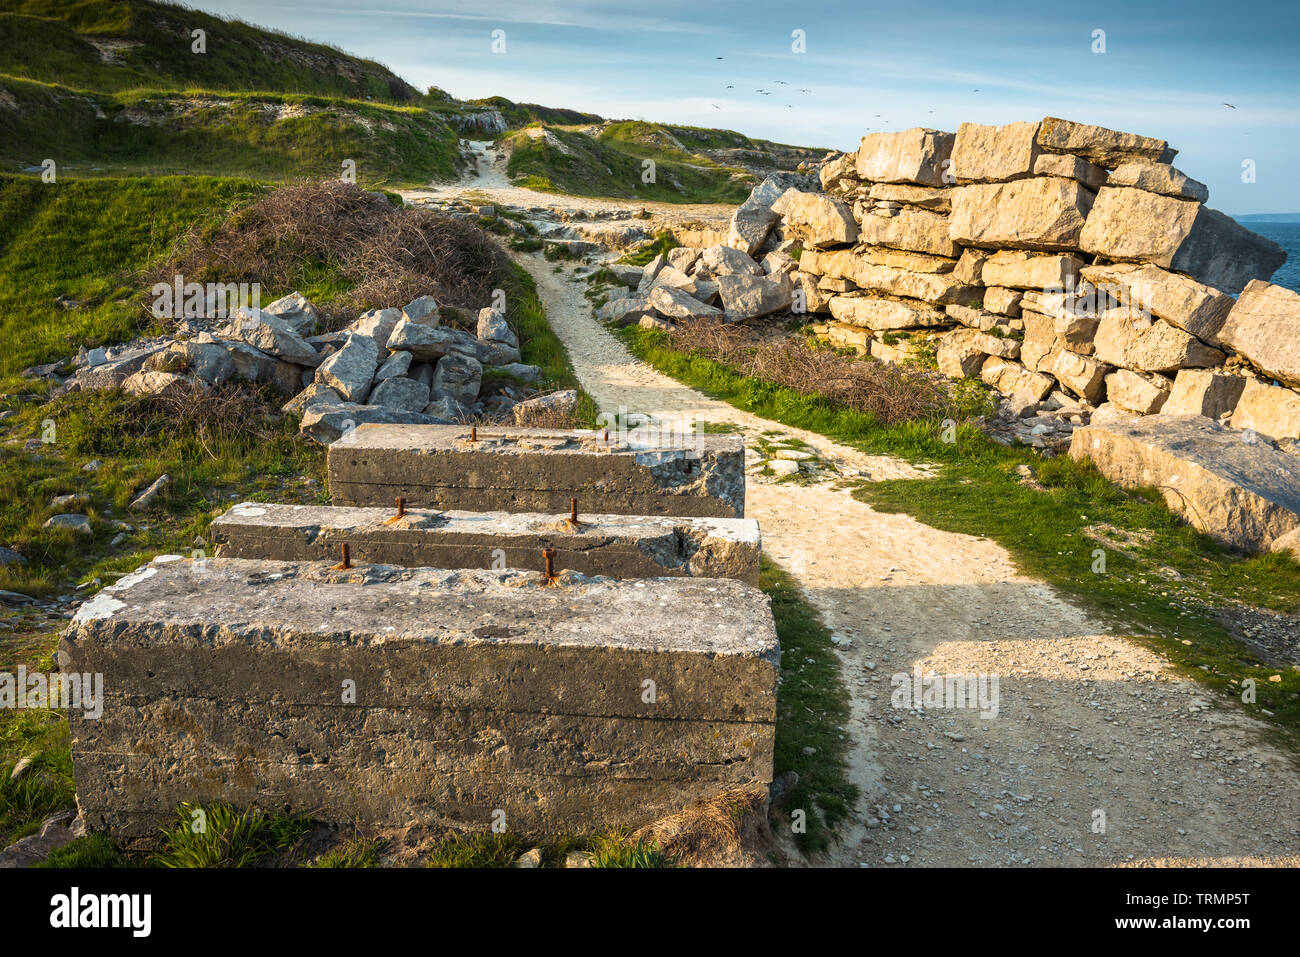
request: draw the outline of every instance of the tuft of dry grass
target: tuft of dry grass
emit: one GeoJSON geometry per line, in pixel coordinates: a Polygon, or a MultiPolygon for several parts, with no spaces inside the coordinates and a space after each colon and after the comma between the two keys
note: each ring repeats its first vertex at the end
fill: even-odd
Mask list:
{"type": "Polygon", "coordinates": [[[177,245],[172,255],[149,272],[147,282],[168,282],[179,272],[187,282],[258,283],[265,289],[290,290],[308,275],[342,289],[332,304],[322,307],[328,326],[340,326],[350,313],[369,308],[400,307],[419,295],[432,294],[439,302],[476,310],[489,302],[494,291],[509,282],[509,260],[491,236],[472,222],[419,208],[393,205],[386,197],[337,180],[302,180],[276,188],[247,207],[233,211],[219,224],[192,229],[177,245]]]}
{"type": "Polygon", "coordinates": [[[856,411],[874,415],[881,424],[892,425],[914,420],[951,416],[955,407],[948,381],[935,371],[849,357],[818,343],[787,336],[764,338],[751,328],[708,319],[683,322],[668,335],[672,350],[697,355],[726,365],[747,376],[802,392],[819,395],[856,411]]]}

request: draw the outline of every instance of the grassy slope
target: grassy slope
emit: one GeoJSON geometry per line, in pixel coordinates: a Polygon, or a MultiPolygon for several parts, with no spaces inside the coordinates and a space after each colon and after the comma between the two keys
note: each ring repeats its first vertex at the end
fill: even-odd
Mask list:
{"type": "Polygon", "coordinates": [[[855,494],[879,510],[905,512],[937,528],[992,538],[1008,550],[1026,573],[1042,577],[1081,606],[1161,652],[1187,674],[1239,701],[1242,680],[1254,679],[1258,700],[1241,706],[1275,725],[1292,743],[1300,739],[1300,671],[1266,664],[1223,626],[1216,611],[1237,602],[1289,613],[1300,610],[1300,573],[1294,560],[1279,554],[1244,556],[1229,552],[1173,515],[1155,490],[1123,490],[1106,481],[1092,465],[1063,457],[1045,460],[1029,449],[998,446],[972,426],[960,426],[956,443],[943,443],[939,422],[914,422],[890,428],[822,399],[748,378],[710,360],[671,351],[661,333],[629,328],[623,335],[636,355],[672,377],[760,416],[813,431],[872,453],[886,453],[942,465],[935,479],[863,483],[855,494]],[[1137,540],[1117,546],[1093,537],[1104,524],[1135,533],[1137,540]],[[1044,489],[1037,490],[1020,481],[1017,466],[1032,467],[1044,489]],[[1105,573],[1092,572],[1098,547],[1106,553],[1105,573]]]}

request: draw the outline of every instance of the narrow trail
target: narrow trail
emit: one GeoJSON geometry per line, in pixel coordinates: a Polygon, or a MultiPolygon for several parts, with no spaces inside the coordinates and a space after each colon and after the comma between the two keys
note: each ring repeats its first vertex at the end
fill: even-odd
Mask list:
{"type": "MultiPolygon", "coordinates": [[[[851,703],[848,738],[851,776],[863,791],[859,806],[831,851],[814,864],[842,866],[1300,865],[1300,794],[1290,756],[1264,740],[1264,727],[1219,696],[1174,672],[1163,657],[1101,627],[1044,583],[1020,574],[1005,549],[986,539],[936,530],[905,515],[881,514],[830,480],[801,485],[750,474],[745,513],[760,522],[765,553],[795,577],[834,634],[851,703]],[[997,711],[947,707],[906,708],[891,705],[891,676],[921,674],[998,676],[997,711]]],[[[603,411],[627,410],[667,421],[685,416],[734,424],[747,440],[800,438],[840,475],[924,480],[924,472],[897,458],[867,455],[815,435],[751,415],[682,385],[636,360],[592,315],[581,278],[536,256],[520,256],[535,280],[552,326],[570,353],[579,379],[603,411]]]]}

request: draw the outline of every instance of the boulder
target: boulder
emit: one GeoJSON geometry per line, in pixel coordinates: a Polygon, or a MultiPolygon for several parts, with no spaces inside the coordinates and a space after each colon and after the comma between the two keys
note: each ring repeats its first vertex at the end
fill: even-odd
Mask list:
{"type": "Polygon", "coordinates": [[[943,326],[950,323],[945,313],[925,303],[917,301],[907,302],[896,300],[849,296],[835,296],[830,299],[830,312],[837,321],[878,331],[882,331],[943,326]]]}
{"type": "Polygon", "coordinates": [[[321,363],[316,372],[315,381],[334,389],[347,403],[362,403],[369,394],[375,373],[380,361],[380,347],[372,337],[364,335],[349,336],[343,348],[321,363]]]}
{"type": "Polygon", "coordinates": [[[980,376],[983,382],[1006,396],[1018,396],[1040,401],[1050,392],[1055,381],[1049,376],[1031,371],[1016,361],[997,357],[989,357],[981,367],[980,376]]]}
{"type": "Polygon", "coordinates": [[[220,334],[253,347],[266,354],[303,366],[316,366],[322,361],[316,350],[308,343],[286,322],[256,309],[244,308],[237,311],[230,323],[222,329],[220,334]]]}
{"type": "Polygon", "coordinates": [[[1020,303],[1023,295],[1022,291],[998,286],[985,288],[983,294],[983,308],[997,314],[1017,319],[1021,314],[1020,303]]]}
{"type": "Polygon", "coordinates": [[[767,239],[772,229],[780,219],[780,214],[771,207],[787,191],[794,187],[794,179],[790,174],[776,173],[770,175],[751,191],[750,195],[737,209],[732,219],[726,245],[740,250],[750,256],[755,255],[767,239]]]}
{"type": "Polygon", "coordinates": [[[773,279],[761,276],[731,274],[718,277],[718,283],[726,320],[730,322],[744,321],[789,309],[793,301],[793,284],[784,277],[773,279]]]}
{"type": "Polygon", "coordinates": [[[1218,336],[1219,342],[1242,356],[1258,369],[1289,386],[1300,388],[1300,294],[1277,285],[1257,280],[1250,282],[1230,310],[1218,336]]]}
{"type": "Polygon", "coordinates": [[[691,247],[681,246],[669,250],[666,255],[666,265],[674,268],[688,275],[700,257],[701,251],[691,247]]]}
{"type": "Polygon", "coordinates": [[[972,123],[962,123],[957,130],[951,156],[951,173],[957,183],[994,183],[1032,176],[1035,161],[1041,151],[1037,143],[1039,123],[1018,122],[1002,126],[989,126],[972,123]]]}
{"type": "Polygon", "coordinates": [[[1062,350],[1047,360],[1045,371],[1055,377],[1068,392],[1093,404],[1098,403],[1106,392],[1106,378],[1111,368],[1092,358],[1069,351],[1062,350]]]}
{"type": "Polygon", "coordinates": [[[1101,189],[1078,240],[1080,249],[1115,261],[1146,262],[1189,275],[1197,281],[1227,293],[1239,293],[1251,280],[1268,278],[1287,258],[1280,245],[1245,228],[1229,217],[1197,202],[1162,195],[1135,188],[1109,185],[1101,189]]]}
{"type": "Polygon", "coordinates": [[[640,297],[647,294],[660,270],[666,265],[666,255],[658,254],[644,266],[635,291],[640,297]]]}
{"type": "Polygon", "coordinates": [[[1208,369],[1184,369],[1177,372],[1172,390],[1161,410],[1162,414],[1191,415],[1202,415],[1215,420],[1235,410],[1247,381],[1243,376],[1231,375],[1208,369]]]}
{"type": "Polygon", "coordinates": [[[1254,379],[1246,379],[1229,424],[1235,429],[1252,430],[1271,439],[1300,438],[1300,395],[1289,389],[1254,379]]]}
{"type": "Polygon", "coordinates": [[[381,406],[346,403],[334,404],[323,402],[305,407],[299,431],[322,445],[330,445],[362,424],[420,424],[435,425],[452,423],[437,417],[419,412],[402,411],[381,406]]]}
{"type": "Polygon", "coordinates": [[[311,405],[323,403],[338,404],[344,400],[331,388],[313,381],[301,392],[289,400],[280,407],[283,412],[288,413],[304,410],[311,405]]]}
{"type": "Polygon", "coordinates": [[[1177,151],[1169,149],[1167,141],[1046,116],[1041,122],[1038,133],[1038,143],[1043,150],[1053,153],[1074,154],[1100,167],[1112,170],[1127,161],[1142,160],[1153,162],[1171,162],[1177,151]]]}
{"type": "Polygon", "coordinates": [[[868,198],[880,202],[889,202],[914,206],[944,214],[951,210],[951,189],[947,187],[931,187],[906,184],[876,183],[868,190],[868,198]]]}
{"type": "Polygon", "coordinates": [[[547,417],[571,415],[577,407],[579,396],[577,390],[562,390],[516,404],[512,412],[515,425],[528,426],[539,414],[547,417]]]}
{"type": "Polygon", "coordinates": [[[794,226],[809,246],[822,247],[848,244],[856,241],[859,230],[850,207],[840,199],[824,194],[802,192],[796,189],[789,189],[772,206],[772,211],[782,217],[788,226],[794,226]]]}
{"type": "Polygon", "coordinates": [[[396,325],[403,317],[403,312],[395,308],[368,310],[343,330],[351,337],[363,336],[371,338],[379,349],[382,358],[385,354],[388,342],[396,325]]]}
{"type": "Polygon", "coordinates": [[[971,286],[982,286],[982,275],[984,265],[991,256],[991,251],[972,247],[964,249],[952,271],[953,278],[958,282],[971,286]]]}
{"type": "Polygon", "coordinates": [[[649,307],[660,315],[675,320],[706,318],[719,318],[723,315],[722,310],[700,302],[682,290],[669,286],[656,286],[651,289],[647,303],[649,307]]]}
{"type": "Polygon", "coordinates": [[[1043,254],[1018,250],[1001,250],[993,253],[984,263],[981,272],[982,283],[987,286],[998,286],[1015,289],[1073,288],[1077,286],[1083,260],[1077,255],[1069,253],[1043,254]]]}
{"type": "Polygon", "coordinates": [[[1106,181],[1107,185],[1132,187],[1154,193],[1204,203],[1208,201],[1209,191],[1205,185],[1192,179],[1169,164],[1144,161],[1130,161],[1121,164],[1110,173],[1106,181]]]}
{"type": "Polygon", "coordinates": [[[439,305],[433,296],[427,295],[416,298],[402,310],[402,316],[412,322],[418,322],[435,326],[440,323],[439,305]]]}
{"type": "Polygon", "coordinates": [[[210,385],[219,385],[237,376],[237,368],[232,356],[232,349],[228,344],[214,341],[207,337],[206,341],[202,338],[173,343],[166,350],[152,354],[145,365],[158,371],[173,371],[172,360],[177,359],[194,375],[210,385]]]}
{"type": "Polygon", "coordinates": [[[856,182],[857,178],[856,167],[857,153],[841,153],[835,158],[824,163],[818,173],[818,178],[822,189],[827,192],[833,192],[836,188],[856,182]]]}
{"type": "Polygon", "coordinates": [[[1077,248],[1080,236],[1093,203],[1093,194],[1074,180],[1057,177],[1034,177],[1006,183],[968,185],[954,189],[949,224],[949,237],[960,244],[1051,251],[1077,248]]]}
{"type": "Polygon", "coordinates": [[[480,340],[501,343],[517,349],[519,345],[518,337],[507,321],[503,313],[488,306],[479,311],[477,319],[477,335],[480,340]]]}
{"type": "Polygon", "coordinates": [[[393,351],[377,370],[374,377],[375,382],[398,376],[406,376],[409,372],[414,361],[411,353],[406,351],[393,351]]]}
{"type": "Polygon", "coordinates": [[[1030,371],[1045,372],[1047,365],[1060,347],[1055,337],[1054,322],[1051,318],[1027,311],[1023,315],[1025,330],[1021,345],[1020,361],[1030,371]]]}
{"type": "Polygon", "coordinates": [[[869,246],[883,246],[955,259],[961,252],[960,247],[950,238],[948,217],[928,210],[905,206],[899,209],[896,215],[889,217],[869,215],[863,217],[859,230],[859,242],[869,246]]]}
{"type": "Polygon", "coordinates": [[[1248,551],[1263,551],[1276,539],[1300,526],[1300,470],[1296,470],[1294,457],[1263,442],[1243,442],[1243,435],[1202,416],[1161,416],[1094,423],[1074,430],[1070,453],[1076,459],[1090,458],[1106,478],[1129,487],[1157,487],[1172,510],[1181,513],[1191,524],[1228,545],[1248,551]]]}
{"type": "MultiPolygon", "coordinates": [[[[881,246],[859,246],[851,250],[840,250],[828,252],[805,251],[800,258],[800,268],[808,272],[803,263],[811,255],[817,263],[827,263],[826,274],[849,278],[860,263],[889,266],[914,272],[939,274],[954,272],[961,259],[881,246]]],[[[978,276],[960,278],[964,283],[977,284],[978,276]]],[[[970,251],[961,251],[962,256],[970,251]]]]}
{"type": "Polygon", "coordinates": [[[266,314],[282,320],[299,336],[305,338],[313,334],[318,326],[320,319],[319,313],[315,306],[299,292],[296,291],[271,303],[262,310],[266,314]]]}
{"type": "Polygon", "coordinates": [[[394,376],[385,379],[374,386],[367,400],[368,404],[404,411],[420,412],[429,404],[430,387],[423,382],[402,376],[394,376]]]}
{"type": "Polygon", "coordinates": [[[195,376],[160,371],[142,370],[126,378],[120,386],[123,391],[136,396],[157,396],[161,397],[182,395],[197,390],[207,390],[208,384],[195,376]]]}
{"type": "Polygon", "coordinates": [[[964,378],[978,375],[987,356],[977,345],[979,334],[975,330],[963,328],[952,331],[942,336],[937,349],[937,362],[939,370],[942,374],[951,378],[964,378]]]}
{"type": "Polygon", "coordinates": [[[597,310],[596,317],[599,321],[611,323],[619,327],[635,323],[643,316],[649,314],[650,307],[646,298],[621,298],[608,301],[597,310]]]}
{"type": "Polygon", "coordinates": [[[1125,305],[1106,310],[1101,314],[1093,340],[1094,354],[1097,359],[1110,365],[1139,371],[1174,373],[1181,368],[1207,368],[1222,365],[1225,357],[1221,351],[1208,346],[1189,334],[1161,320],[1150,320],[1125,305]]]}
{"type": "Polygon", "coordinates": [[[93,536],[93,530],[88,516],[81,514],[61,514],[50,517],[43,525],[44,528],[53,529],[66,529],[75,534],[83,536],[93,536]]]}
{"type": "Polygon", "coordinates": [[[1106,396],[1110,402],[1128,411],[1142,415],[1147,415],[1159,412],[1169,397],[1170,391],[1168,381],[1160,377],[1149,377],[1140,375],[1127,369],[1121,369],[1105,376],[1106,396]]]}
{"type": "Polygon", "coordinates": [[[387,348],[410,352],[415,359],[426,362],[436,361],[452,351],[477,356],[479,351],[479,343],[475,336],[452,327],[432,326],[403,318],[397,323],[388,339],[387,348]]]}
{"type": "Polygon", "coordinates": [[[1076,180],[1088,189],[1095,192],[1107,181],[1108,174],[1106,170],[1090,163],[1078,156],[1067,154],[1053,154],[1045,153],[1039,155],[1034,162],[1033,171],[1034,176],[1057,176],[1076,180]]]}
{"type": "Polygon", "coordinates": [[[1150,264],[1111,264],[1084,267],[1081,271],[1083,278],[1099,289],[1121,302],[1149,313],[1206,342],[1214,343],[1234,301],[1232,297],[1187,277],[1150,264]]]}
{"type": "Polygon", "coordinates": [[[739,249],[723,245],[715,245],[703,249],[695,268],[695,277],[701,279],[715,279],[723,275],[736,274],[762,275],[762,267],[747,254],[739,249]]]}
{"type": "Polygon", "coordinates": [[[879,292],[893,296],[917,299],[938,304],[969,302],[980,298],[980,290],[958,280],[956,272],[944,274],[916,273],[903,269],[882,265],[876,265],[859,260],[856,268],[849,278],[855,285],[864,290],[879,292]]]}
{"type": "Polygon", "coordinates": [[[453,352],[438,360],[434,371],[431,392],[438,395],[447,395],[467,405],[472,405],[477,398],[481,383],[483,366],[477,359],[453,352]]]}
{"type": "Polygon", "coordinates": [[[945,179],[955,139],[954,134],[923,128],[915,128],[895,133],[873,133],[862,137],[856,160],[857,177],[876,183],[910,183],[938,187],[951,183],[951,178],[945,179]]]}

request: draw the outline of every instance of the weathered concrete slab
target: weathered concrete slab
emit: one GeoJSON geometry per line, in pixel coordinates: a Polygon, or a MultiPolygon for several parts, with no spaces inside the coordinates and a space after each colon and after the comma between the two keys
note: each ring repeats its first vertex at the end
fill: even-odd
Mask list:
{"type": "Polygon", "coordinates": [[[72,713],[73,755],[79,802],[88,824],[124,834],[149,833],[184,801],[287,806],[325,821],[382,825],[432,823],[487,827],[493,809],[504,809],[511,830],[573,832],[617,824],[635,824],[736,786],[770,780],[779,648],[767,598],[753,587],[727,579],[663,578],[625,582],[567,574],[551,584],[534,572],[360,566],[342,572],[321,564],[223,559],[192,561],[159,558],[83,605],[59,646],[62,669],[104,674],[104,714],[98,721],[72,713]]]}
{"type": "Polygon", "coordinates": [[[1263,440],[1249,441],[1251,434],[1224,427],[1201,415],[1162,415],[1119,420],[1075,429],[1069,454],[1076,459],[1090,458],[1105,477],[1125,486],[1152,486],[1158,488],[1171,508],[1183,515],[1193,526],[1234,547],[1249,551],[1265,550],[1274,539],[1300,526],[1300,472],[1294,456],[1276,449],[1263,440]]]}
{"type": "Polygon", "coordinates": [[[299,561],[337,561],[342,543],[349,543],[352,563],[445,568],[510,568],[544,571],[543,548],[555,548],[554,569],[618,578],[639,578],[673,576],[732,578],[757,586],[759,578],[760,534],[757,521],[750,519],[644,517],[580,513],[578,525],[568,522],[569,514],[444,511],[409,509],[398,519],[395,508],[310,506],[244,502],[233,507],[210,525],[218,557],[299,561]]]}
{"type": "Polygon", "coordinates": [[[614,515],[744,517],[744,446],[740,436],[711,434],[688,437],[674,444],[642,440],[633,431],[624,442],[615,434],[606,442],[601,432],[505,428],[479,429],[473,441],[469,427],[363,425],[330,446],[328,456],[330,489],[334,505],[389,505],[400,494],[411,506],[461,510],[556,513],[567,512],[574,496],[583,510],[614,515]]]}

